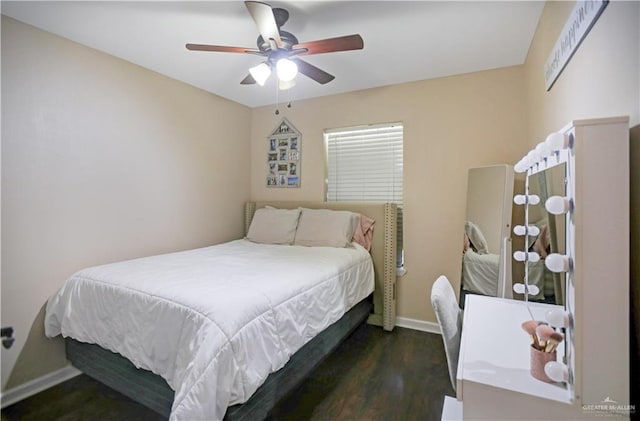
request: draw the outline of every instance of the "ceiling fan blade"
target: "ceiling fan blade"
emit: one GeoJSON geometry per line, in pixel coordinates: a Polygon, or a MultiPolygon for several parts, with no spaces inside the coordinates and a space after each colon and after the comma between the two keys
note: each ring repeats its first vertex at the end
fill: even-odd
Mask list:
{"type": "Polygon", "coordinates": [[[364,45],[362,37],[358,34],[308,42],[297,44],[293,46],[293,51],[301,49],[305,49],[308,51],[300,53],[300,55],[323,54],[324,53],[344,51],[363,49],[364,45]]]}
{"type": "Polygon", "coordinates": [[[255,23],[260,33],[265,41],[273,39],[278,47],[282,47],[283,45],[275,18],[271,6],[265,3],[254,1],[245,1],[245,4],[255,23]]]}
{"type": "Polygon", "coordinates": [[[248,74],[240,83],[243,85],[255,84],[256,82],[252,75],[250,74],[248,74]]]}
{"type": "Polygon", "coordinates": [[[224,52],[235,53],[250,53],[257,54],[261,53],[259,50],[255,49],[239,47],[219,46],[215,45],[193,44],[186,44],[186,48],[189,50],[196,51],[224,52]]]}
{"type": "Polygon", "coordinates": [[[298,71],[308,77],[321,84],[325,84],[331,81],[336,77],[314,66],[309,63],[298,58],[291,58],[291,60],[295,62],[298,67],[298,71]]]}

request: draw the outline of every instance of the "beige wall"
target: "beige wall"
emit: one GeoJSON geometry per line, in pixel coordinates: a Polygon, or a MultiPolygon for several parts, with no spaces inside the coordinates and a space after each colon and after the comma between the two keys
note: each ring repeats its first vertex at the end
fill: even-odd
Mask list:
{"type": "Polygon", "coordinates": [[[252,114],[251,197],[257,200],[324,200],[324,153],[323,130],[372,123],[403,121],[404,125],[404,196],[405,256],[408,273],[398,281],[398,316],[434,322],[435,318],[430,305],[430,289],[437,276],[445,273],[459,289],[462,237],[465,209],[467,174],[469,168],[493,164],[515,162],[526,148],[524,89],[521,66],[445,78],[409,83],[296,102],[291,109],[281,107],[281,115],[275,116],[273,106],[254,109],[252,114]],[[275,189],[265,187],[267,136],[275,127],[284,114],[302,134],[301,188],[297,189],[275,189]]]}
{"type": "Polygon", "coordinates": [[[548,93],[544,88],[543,66],[574,6],[574,2],[548,2],[544,9],[524,67],[524,72],[527,92],[529,123],[528,137],[529,145],[533,146],[544,139],[549,132],[558,130],[574,119],[629,115],[632,127],[640,123],[640,46],[638,2],[611,1],[548,93]]]}
{"type": "Polygon", "coordinates": [[[63,366],[65,362],[61,341],[44,339],[42,331],[42,309],[46,301],[75,270],[90,265],[207,245],[240,237],[243,232],[243,202],[249,198],[249,121],[252,111],[245,107],[107,55],[44,32],[2,16],[2,325],[16,328],[16,344],[9,350],[1,349],[3,390],[63,366]]]}

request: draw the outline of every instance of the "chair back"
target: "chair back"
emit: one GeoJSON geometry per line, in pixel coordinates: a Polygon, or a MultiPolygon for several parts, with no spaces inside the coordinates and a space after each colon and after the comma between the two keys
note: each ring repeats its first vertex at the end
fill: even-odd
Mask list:
{"type": "Polygon", "coordinates": [[[459,308],[455,293],[448,279],[442,274],[432,286],[431,295],[431,303],[435,313],[441,330],[452,387],[456,391],[456,377],[462,327],[462,310],[459,308]]]}

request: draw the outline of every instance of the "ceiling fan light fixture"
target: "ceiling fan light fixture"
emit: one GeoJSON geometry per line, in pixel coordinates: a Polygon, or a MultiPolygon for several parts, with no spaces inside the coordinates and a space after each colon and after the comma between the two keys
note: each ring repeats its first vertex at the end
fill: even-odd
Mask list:
{"type": "Polygon", "coordinates": [[[311,55],[364,49],[364,42],[360,34],[355,34],[300,43],[294,34],[280,29],[289,19],[289,12],[284,9],[271,6],[261,1],[248,1],[244,3],[260,34],[256,41],[257,48],[250,48],[218,45],[198,44],[186,43],[186,48],[191,51],[223,52],[228,53],[250,54],[264,57],[267,61],[250,69],[250,74],[240,81],[240,85],[248,85],[257,84],[264,86],[272,71],[276,71],[280,82],[289,82],[294,80],[298,72],[322,85],[331,82],[336,77],[297,57],[301,55],[311,55]]]}
{"type": "Polygon", "coordinates": [[[276,65],[278,77],[281,82],[289,82],[293,80],[296,76],[298,72],[297,65],[292,61],[285,58],[279,59],[276,65]]]}
{"type": "Polygon", "coordinates": [[[250,74],[254,79],[260,86],[264,86],[265,82],[269,77],[271,73],[271,68],[267,64],[263,62],[256,66],[249,69],[250,74]]]}
{"type": "Polygon", "coordinates": [[[295,78],[294,80],[286,81],[279,80],[279,89],[282,91],[287,90],[293,88],[296,84],[295,78]]]}

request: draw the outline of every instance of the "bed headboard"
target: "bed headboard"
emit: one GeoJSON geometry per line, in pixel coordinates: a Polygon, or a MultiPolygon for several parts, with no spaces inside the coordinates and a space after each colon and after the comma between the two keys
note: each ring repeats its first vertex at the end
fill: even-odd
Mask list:
{"type": "Polygon", "coordinates": [[[373,260],[375,274],[374,313],[369,316],[368,323],[380,326],[385,330],[391,331],[395,325],[396,311],[396,267],[397,207],[394,203],[371,202],[330,202],[308,201],[258,201],[254,202],[247,202],[245,206],[245,236],[256,209],[268,206],[285,209],[294,209],[298,207],[318,209],[347,210],[363,214],[376,220],[374,228],[373,239],[370,253],[373,260]]]}

